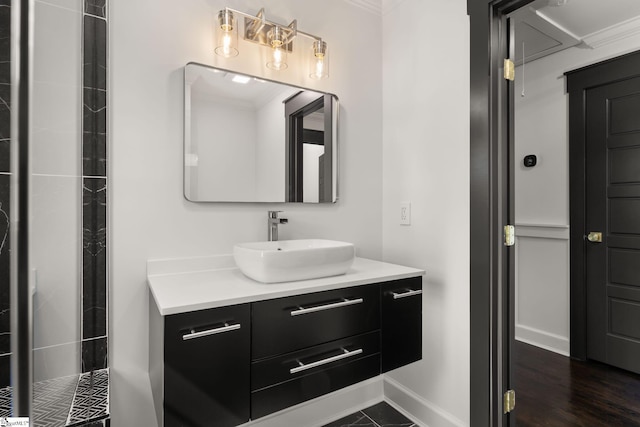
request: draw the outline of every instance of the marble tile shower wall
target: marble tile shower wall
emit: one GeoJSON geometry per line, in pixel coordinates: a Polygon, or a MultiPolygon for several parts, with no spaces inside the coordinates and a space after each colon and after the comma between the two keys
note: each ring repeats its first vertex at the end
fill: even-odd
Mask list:
{"type": "Polygon", "coordinates": [[[107,127],[107,0],[84,0],[83,27],[83,124],[82,147],[83,201],[83,231],[82,352],[82,372],[106,368],[108,364],[107,356],[108,292],[107,261],[107,127]]]}
{"type": "MultiPolygon", "coordinates": [[[[35,65],[33,91],[35,97],[32,145],[34,232],[34,258],[38,271],[38,291],[35,298],[34,364],[38,372],[36,380],[107,367],[107,307],[108,289],[107,266],[107,176],[106,171],[107,109],[107,4],[106,0],[77,0],[77,9],[57,7],[51,3],[35,0],[35,65]],[[55,250],[44,244],[42,236],[57,243],[55,250]],[[73,291],[74,284],[81,283],[81,292],[73,291]],[[42,105],[48,106],[47,110],[38,109],[42,105]],[[53,221],[58,227],[49,227],[53,221]],[[77,134],[82,126],[82,136],[77,134]],[[66,311],[77,313],[69,316],[66,311]]],[[[9,255],[10,139],[10,0],[0,0],[0,388],[8,386],[10,359],[9,255]]]]}

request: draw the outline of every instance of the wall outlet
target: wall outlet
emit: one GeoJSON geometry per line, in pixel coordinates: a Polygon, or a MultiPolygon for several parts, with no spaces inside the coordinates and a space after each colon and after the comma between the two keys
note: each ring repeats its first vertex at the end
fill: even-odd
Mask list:
{"type": "Polygon", "coordinates": [[[400,205],[400,225],[411,225],[411,203],[409,202],[401,202],[400,205]]]}

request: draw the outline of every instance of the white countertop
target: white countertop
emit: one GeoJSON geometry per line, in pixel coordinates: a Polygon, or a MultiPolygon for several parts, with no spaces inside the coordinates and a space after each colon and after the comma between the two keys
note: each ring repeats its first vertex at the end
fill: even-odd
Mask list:
{"type": "MultiPolygon", "coordinates": [[[[217,264],[227,267],[206,270],[201,268],[196,271],[187,271],[183,268],[172,268],[178,264],[186,264],[175,260],[148,261],[148,285],[161,315],[167,315],[289,296],[393,280],[424,275],[423,270],[356,257],[351,268],[343,275],[293,282],[265,284],[253,280],[247,277],[225,257],[214,257],[217,261],[209,265],[217,264]]],[[[207,258],[202,258],[195,263],[185,260],[194,270],[197,263],[202,264],[207,258]]]]}

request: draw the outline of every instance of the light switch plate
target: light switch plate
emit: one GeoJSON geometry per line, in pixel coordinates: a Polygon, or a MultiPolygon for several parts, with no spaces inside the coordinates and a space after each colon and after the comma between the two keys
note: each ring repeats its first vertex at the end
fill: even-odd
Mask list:
{"type": "Polygon", "coordinates": [[[409,202],[401,202],[400,205],[400,225],[411,225],[411,203],[409,202]]]}

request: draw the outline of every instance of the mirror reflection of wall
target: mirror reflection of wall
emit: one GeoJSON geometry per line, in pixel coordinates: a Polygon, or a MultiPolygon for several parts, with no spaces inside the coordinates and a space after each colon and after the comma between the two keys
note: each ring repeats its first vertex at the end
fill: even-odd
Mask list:
{"type": "Polygon", "coordinates": [[[324,174],[324,155],[325,151],[324,146],[324,107],[319,110],[304,117],[303,122],[304,129],[303,136],[303,202],[319,202],[324,182],[323,176],[324,174]]]}
{"type": "Polygon", "coordinates": [[[337,151],[325,148],[337,145],[337,100],[335,96],[251,77],[196,64],[188,64],[185,68],[185,197],[191,201],[240,202],[336,202],[335,170],[337,165],[337,151]],[[296,112],[304,124],[303,140],[289,138],[288,125],[291,121],[287,114],[287,100],[304,98],[321,102],[296,112]],[[287,169],[296,166],[287,160],[290,153],[287,144],[301,144],[300,157],[305,162],[293,171],[287,169]],[[302,197],[290,196],[287,180],[289,175],[299,177],[302,197]],[[325,99],[331,105],[324,109],[325,99]],[[328,163],[324,163],[324,157],[329,157],[328,163]],[[331,192],[327,195],[325,188],[331,192]]]}

